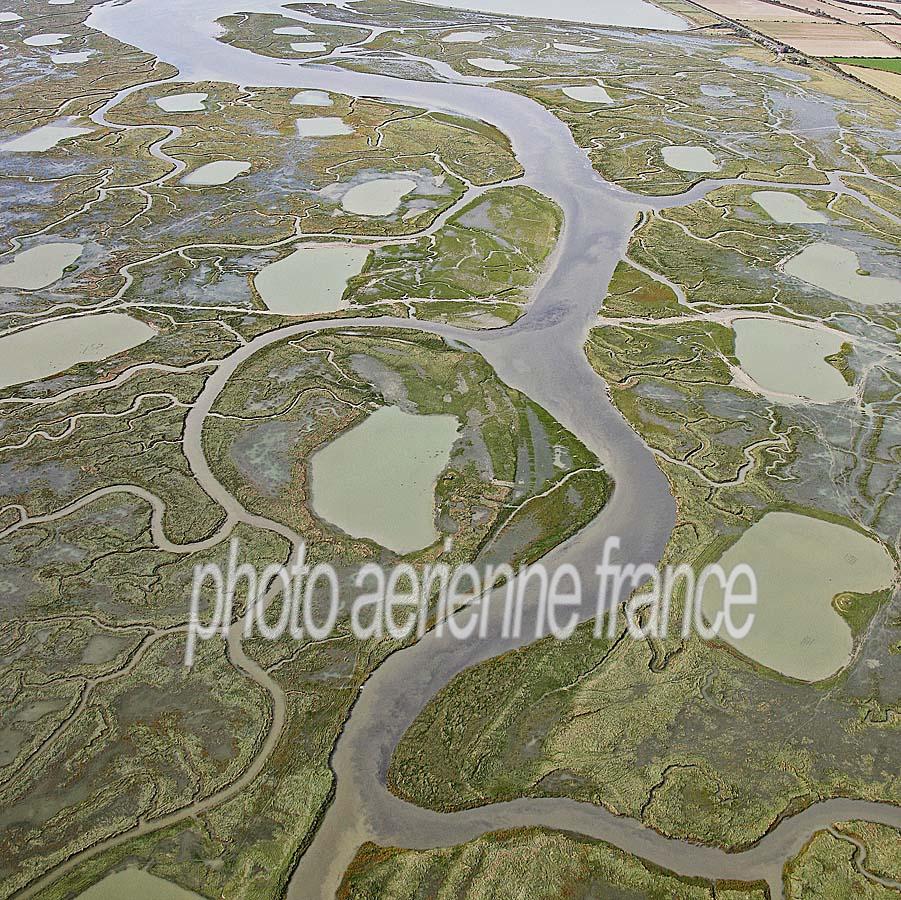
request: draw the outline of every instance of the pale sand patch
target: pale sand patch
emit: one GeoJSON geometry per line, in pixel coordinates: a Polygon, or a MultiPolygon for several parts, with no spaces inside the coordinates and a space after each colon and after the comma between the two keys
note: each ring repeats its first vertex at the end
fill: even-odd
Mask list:
{"type": "Polygon", "coordinates": [[[901,44],[901,23],[897,24],[883,24],[871,26],[873,30],[877,31],[896,43],[901,44]]]}
{"type": "Polygon", "coordinates": [[[753,25],[757,30],[810,56],[838,56],[893,57],[899,54],[899,48],[887,40],[879,37],[870,30],[849,25],[833,23],[820,23],[758,22],[753,25]]]}
{"type": "Polygon", "coordinates": [[[857,24],[875,21],[884,21],[890,18],[890,14],[876,9],[871,12],[860,6],[856,7],[834,2],[824,3],[822,9],[829,15],[851,24],[857,24]]]}
{"type": "Polygon", "coordinates": [[[486,71],[497,72],[513,71],[521,68],[517,65],[508,63],[502,60],[491,58],[471,58],[467,60],[469,64],[475,67],[486,71]]]}
{"type": "Polygon", "coordinates": [[[841,70],[889,95],[901,100],[901,74],[857,66],[838,65],[841,70]]]}
{"type": "Polygon", "coordinates": [[[808,22],[815,22],[820,21],[812,14],[774,5],[761,0],[700,0],[701,4],[706,8],[733,20],[808,22]]]}
{"type": "MultiPolygon", "coordinates": [[[[873,14],[860,7],[849,6],[830,0],[790,0],[790,5],[799,10],[803,10],[813,13],[822,11],[835,18],[851,24],[878,18],[887,19],[891,15],[877,9],[873,14]]],[[[818,21],[823,21],[818,16],[818,21]]]]}

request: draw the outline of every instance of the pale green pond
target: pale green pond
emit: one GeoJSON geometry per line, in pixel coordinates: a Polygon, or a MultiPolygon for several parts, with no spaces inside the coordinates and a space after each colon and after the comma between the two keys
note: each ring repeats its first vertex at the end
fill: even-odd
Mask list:
{"type": "Polygon", "coordinates": [[[57,65],[81,64],[89,60],[94,54],[94,50],[78,51],[57,53],[51,54],[51,62],[57,65]]]}
{"type": "Polygon", "coordinates": [[[78,900],[202,900],[198,895],[140,869],[129,868],[109,875],[78,896],[78,900]]]}
{"type": "MultiPolygon", "coordinates": [[[[853,648],[851,629],[832,606],[833,597],[844,592],[873,593],[890,586],[895,574],[891,558],[879,543],[849,528],[795,513],[771,511],[744,533],[719,561],[727,573],[741,562],[753,567],[758,585],[757,615],[749,634],[741,640],[731,639],[722,628],[719,636],[748,657],[773,670],[806,681],[818,681],[833,675],[849,662],[853,648]]],[[[723,605],[723,593],[715,579],[708,580],[703,599],[704,616],[711,622],[723,605]]],[[[743,609],[733,616],[738,627],[746,620],[743,609]]],[[[736,591],[743,592],[748,588],[743,578],[736,585],[736,591]]]]}
{"type": "Polygon", "coordinates": [[[188,92],[190,93],[175,94],[160,98],[155,101],[157,106],[167,112],[182,112],[205,111],[205,102],[208,98],[208,94],[200,92],[188,92]]]}
{"type": "Polygon", "coordinates": [[[105,313],[96,315],[47,322],[0,338],[0,388],[35,381],[64,371],[81,362],[99,361],[142,344],[154,336],[157,332],[145,323],[121,313],[105,313]]]}
{"type": "Polygon", "coordinates": [[[470,65],[483,70],[493,72],[503,72],[519,70],[521,68],[517,65],[508,63],[502,60],[493,58],[471,58],[467,60],[470,65]]]}
{"type": "Polygon", "coordinates": [[[441,40],[445,43],[480,43],[493,34],[491,32],[481,31],[457,31],[444,36],[441,40]]]}
{"type": "Polygon", "coordinates": [[[0,288],[15,288],[23,290],[37,290],[47,287],[62,277],[64,270],[78,260],[83,250],[83,245],[69,242],[48,242],[17,253],[10,262],[0,263],[0,288]]]}
{"type": "Polygon", "coordinates": [[[563,93],[568,97],[579,102],[590,103],[602,103],[606,104],[614,102],[604,87],[598,84],[596,85],[572,86],[563,88],[563,93]]]}
{"type": "Polygon", "coordinates": [[[757,191],[750,196],[776,222],[788,224],[823,224],[829,222],[828,218],[824,213],[810,209],[804,199],[792,193],[781,191],[757,191]]]}
{"type": "Polygon", "coordinates": [[[354,129],[339,117],[310,117],[296,120],[296,127],[298,135],[302,137],[324,137],[346,135],[352,134],[354,129]]]}
{"type": "Polygon", "coordinates": [[[5,11],[0,13],[0,23],[9,23],[17,21],[20,21],[22,17],[18,14],[13,12],[5,11]]]}
{"type": "Polygon", "coordinates": [[[60,44],[63,40],[71,36],[69,33],[46,33],[32,36],[24,40],[23,43],[29,46],[35,47],[56,46],[60,44]]]}
{"type": "Polygon", "coordinates": [[[406,413],[395,407],[383,407],[314,455],[311,460],[312,508],[319,517],[357,538],[368,538],[402,555],[428,547],[439,538],[435,523],[435,488],[437,479],[449,463],[451,449],[459,431],[459,420],[449,415],[422,416],[406,413]]]}
{"type": "Polygon", "coordinates": [[[712,172],[719,171],[720,166],[713,154],[706,147],[685,145],[687,146],[669,146],[662,148],[663,159],[668,167],[682,171],[699,172],[712,172]]]}
{"type": "Polygon", "coordinates": [[[251,163],[244,161],[237,161],[223,160],[204,164],[182,178],[181,183],[187,185],[202,186],[213,185],[223,185],[229,183],[239,176],[249,171],[251,167],[251,163]]]}
{"type": "Polygon", "coordinates": [[[374,216],[390,215],[397,210],[403,197],[416,188],[416,182],[408,178],[385,178],[369,181],[352,187],[342,197],[341,204],[344,210],[352,214],[374,216]]]}
{"type": "Polygon", "coordinates": [[[274,29],[273,34],[278,35],[300,36],[307,35],[313,35],[314,32],[302,26],[288,26],[274,29]]]}
{"type": "Polygon", "coordinates": [[[254,285],[268,308],[273,311],[287,315],[305,315],[336,311],[347,305],[342,302],[348,280],[362,271],[369,253],[367,248],[342,245],[298,248],[289,256],[265,267],[254,277],[254,285]]]}
{"type": "Polygon", "coordinates": [[[11,152],[43,152],[54,148],[64,140],[90,133],[93,129],[70,125],[45,125],[0,144],[0,151],[11,152]]]}
{"type": "Polygon", "coordinates": [[[306,90],[297,93],[291,100],[292,105],[307,106],[316,106],[325,107],[332,106],[333,102],[330,96],[327,92],[315,90],[306,90]]]}
{"type": "Polygon", "coordinates": [[[824,242],[820,242],[806,247],[784,265],[785,272],[810,284],[837,295],[866,305],[891,304],[901,303],[901,281],[891,278],[859,274],[860,263],[857,254],[850,249],[824,242]]]}
{"type": "Polygon", "coordinates": [[[320,42],[295,42],[290,45],[293,52],[308,54],[315,53],[324,53],[327,49],[327,44],[320,42]]]}
{"type": "Polygon", "coordinates": [[[845,340],[843,335],[780,321],[748,318],[736,320],[733,326],[736,338],[735,352],[742,369],[762,388],[780,394],[787,394],[821,403],[844,401],[854,395],[854,387],[848,385],[840,372],[824,359],[838,352],[845,340]]]}
{"type": "Polygon", "coordinates": [[[557,42],[553,45],[555,49],[565,52],[576,53],[600,53],[602,48],[583,45],[571,44],[569,43],[557,42]]]}

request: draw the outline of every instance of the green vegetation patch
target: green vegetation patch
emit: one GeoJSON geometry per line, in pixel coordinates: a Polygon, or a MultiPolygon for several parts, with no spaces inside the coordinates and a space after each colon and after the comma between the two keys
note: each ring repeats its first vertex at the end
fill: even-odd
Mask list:
{"type": "Polygon", "coordinates": [[[901,74],[901,58],[851,57],[827,57],[828,61],[838,64],[868,68],[901,74]]]}
{"type": "Polygon", "coordinates": [[[434,234],[411,243],[384,246],[373,250],[364,272],[349,282],[346,296],[353,304],[399,303],[412,309],[420,318],[423,307],[428,317],[442,316],[463,320],[479,313],[502,314],[505,307],[523,305],[529,300],[530,291],[542,273],[557,242],[562,224],[562,216],[556,205],[530,188],[515,186],[490,190],[451,216],[447,223],[434,234]],[[464,309],[454,310],[453,303],[460,304],[464,309]]]}
{"type": "Polygon", "coordinates": [[[511,895],[511,885],[516,885],[516,895],[543,900],[555,900],[562,897],[583,900],[600,897],[645,900],[763,900],[769,895],[763,884],[713,883],[677,876],[611,846],[572,834],[537,829],[492,832],[462,846],[421,851],[382,848],[368,842],[361,848],[347,872],[338,894],[339,900],[369,900],[375,896],[387,900],[411,900],[425,896],[439,900],[486,900],[511,895]]]}
{"type": "MultiPolygon", "coordinates": [[[[744,658],[727,645],[676,636],[637,642],[617,631],[596,638],[588,622],[563,643],[549,639],[463,671],[432,699],[399,743],[389,770],[390,789],[412,803],[446,811],[528,796],[562,796],[593,802],[675,837],[735,849],[753,844],[782,817],[824,797],[837,795],[897,801],[901,783],[881,762],[896,753],[899,703],[894,687],[897,606],[885,592],[877,596],[841,595],[835,610],[849,622],[857,649],[848,668],[818,685],[793,681],[744,658]]],[[[764,307],[775,298],[750,259],[775,259],[805,234],[799,227],[766,224],[743,189],[726,188],[691,206],[654,216],[635,232],[626,257],[661,275],[662,281],[621,263],[585,352],[609,387],[613,401],[654,451],[676,497],[678,520],[662,563],[689,563],[699,572],[769,510],[782,509],[828,518],[893,543],[901,511],[887,483],[901,437],[890,423],[898,410],[887,346],[875,351],[869,342],[854,341],[854,369],[871,373],[860,390],[878,414],[846,404],[839,419],[833,406],[781,405],[733,384],[734,337],[725,317],[735,306],[764,307]],[[847,491],[823,484],[823,465],[845,467],[847,491]],[[676,283],[687,299],[680,304],[664,280],[676,283]],[[656,304],[665,303],[666,322],[656,304]]],[[[813,315],[813,300],[784,288],[773,312],[813,315]]],[[[829,300],[834,322],[842,321],[839,302],[829,300]]],[[[871,239],[870,223],[848,218],[871,239]]],[[[828,203],[827,194],[809,200],[813,207],[828,203]]],[[[880,327],[864,331],[876,343],[880,327]]]]}
{"type": "Polygon", "coordinates": [[[817,833],[798,856],[786,866],[784,878],[786,900],[800,900],[812,896],[829,900],[843,900],[853,897],[863,900],[896,900],[898,893],[898,878],[901,873],[897,864],[901,847],[901,836],[898,831],[882,826],[875,826],[861,822],[851,822],[817,833]],[[872,869],[871,852],[879,868],[886,854],[894,854],[894,863],[890,868],[892,876],[872,869]]]}

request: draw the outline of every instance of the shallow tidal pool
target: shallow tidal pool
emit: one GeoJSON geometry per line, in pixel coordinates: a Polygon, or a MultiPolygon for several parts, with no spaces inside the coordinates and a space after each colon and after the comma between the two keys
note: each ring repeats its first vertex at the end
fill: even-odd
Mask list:
{"type": "Polygon", "coordinates": [[[373,180],[356,185],[348,190],[341,199],[341,205],[345,211],[355,215],[382,216],[393,214],[399,207],[402,199],[417,187],[417,182],[408,178],[386,178],[373,180]]]}
{"type": "Polygon", "coordinates": [[[795,194],[784,191],[757,191],[750,196],[776,222],[787,224],[824,224],[828,222],[828,217],[823,213],[809,208],[805,200],[795,194]]]}
{"type": "Polygon", "coordinates": [[[312,508],[319,517],[357,538],[369,538],[401,555],[429,547],[439,536],[435,523],[435,487],[437,479],[449,462],[451,449],[459,431],[459,421],[451,415],[414,415],[392,406],[380,408],[361,423],[343,434],[315,454],[311,459],[312,508]]]}
{"type": "Polygon", "coordinates": [[[599,84],[594,85],[570,86],[562,89],[564,94],[571,99],[581,102],[598,104],[597,103],[608,104],[614,102],[604,87],[599,84]]]}
{"type": "Polygon", "coordinates": [[[54,148],[62,141],[90,133],[93,129],[72,125],[44,125],[19,136],[0,143],[0,151],[9,152],[44,152],[54,148]]]}
{"type": "Polygon", "coordinates": [[[0,263],[0,288],[16,288],[22,290],[38,290],[47,287],[61,278],[66,268],[78,260],[83,250],[83,246],[77,243],[55,241],[35,246],[17,253],[11,262],[0,263]]]}
{"type": "Polygon", "coordinates": [[[0,388],[31,382],[62,372],[79,363],[102,360],[140,345],[156,335],[156,331],[145,323],[121,313],[106,313],[70,319],[60,319],[44,323],[0,338],[0,388]]]}
{"type": "Polygon", "coordinates": [[[254,277],[254,285],[268,309],[287,315],[306,315],[336,311],[343,308],[342,300],[349,279],[361,271],[370,253],[367,248],[341,245],[297,248],[290,256],[266,266],[254,277]]]}
{"type": "Polygon", "coordinates": [[[701,173],[719,171],[720,167],[715,157],[707,148],[699,146],[668,146],[662,148],[662,154],[665,164],[669,167],[676,170],[701,173]]]}
{"type": "Polygon", "coordinates": [[[181,183],[190,186],[215,186],[227,184],[251,169],[251,163],[244,161],[221,160],[212,162],[202,165],[182,178],[181,183]]]}
{"type": "Polygon", "coordinates": [[[87,890],[79,895],[78,900],[121,900],[125,898],[132,900],[201,900],[198,895],[140,869],[130,868],[107,876],[87,890]]]}
{"type": "Polygon", "coordinates": [[[821,241],[806,247],[786,263],[784,269],[787,274],[799,278],[809,284],[850,300],[866,305],[901,304],[901,280],[890,278],[861,274],[858,256],[853,250],[821,241]]]}
{"type": "Polygon", "coordinates": [[[494,72],[503,72],[519,70],[520,66],[495,58],[480,57],[476,58],[470,58],[466,61],[474,67],[487,71],[494,72]]]}
{"type": "Polygon", "coordinates": [[[208,94],[200,92],[191,92],[189,93],[175,94],[160,98],[155,101],[156,105],[161,109],[167,112],[180,112],[205,111],[205,102],[208,98],[208,94]]]}
{"type": "Polygon", "coordinates": [[[825,403],[842,401],[854,396],[854,385],[848,385],[840,371],[826,361],[827,357],[839,352],[845,340],[838,332],[828,332],[777,320],[747,318],[737,320],[733,326],[736,335],[735,352],[742,369],[763,389],[779,394],[825,403]]]}
{"type": "Polygon", "coordinates": [[[353,134],[354,129],[339,117],[311,117],[296,120],[296,129],[299,136],[317,138],[346,135],[353,134]]]}
{"type": "MultiPolygon", "coordinates": [[[[872,593],[889,587],[895,574],[891,557],[877,541],[847,527],[796,513],[778,511],[768,513],[744,533],[719,561],[727,573],[741,562],[753,567],[758,585],[758,602],[754,624],[745,639],[731,639],[721,630],[720,636],[748,658],[785,675],[805,681],[819,681],[836,673],[849,662],[854,644],[850,627],[832,606],[833,597],[844,592],[872,593]]],[[[715,579],[710,579],[703,594],[703,612],[710,622],[722,607],[723,593],[715,579]]],[[[745,578],[736,585],[737,592],[746,590],[745,578]]],[[[735,616],[737,626],[745,619],[743,610],[735,616]]]]}

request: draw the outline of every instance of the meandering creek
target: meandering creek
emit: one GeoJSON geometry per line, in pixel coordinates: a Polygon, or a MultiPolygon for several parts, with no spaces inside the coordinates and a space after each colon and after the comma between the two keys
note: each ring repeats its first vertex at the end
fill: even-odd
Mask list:
{"type": "MultiPolygon", "coordinates": [[[[88,24],[178,67],[183,82],[222,81],[248,86],[279,86],[377,97],[490,121],[508,135],[526,172],[524,182],[555,200],[564,212],[566,222],[554,263],[527,314],[511,327],[481,334],[403,319],[363,319],[298,323],[261,336],[236,351],[211,375],[186,421],[184,449],[197,482],[233,517],[253,521],[212,474],[200,444],[204,420],[233,373],[251,356],[278,340],[332,328],[416,328],[473,346],[508,384],[530,396],[598,455],[618,485],[612,499],[598,519],[548,555],[548,565],[572,562],[588,580],[607,535],[621,537],[623,558],[635,562],[659,560],[674,523],[674,506],[666,483],[649,452],[607,399],[604,383],[589,366],[582,348],[597,311],[600,286],[608,281],[624,250],[638,210],[686,202],[686,197],[664,202],[632,197],[603,183],[561,122],[526,97],[472,84],[416,82],[260,57],[217,41],[215,19],[239,11],[279,12],[273,0],[198,0],[185,18],[177,0],[131,0],[125,4],[95,6],[88,24]],[[177,16],[184,26],[176,31],[159,27],[160,20],[177,16]]],[[[370,678],[361,693],[332,756],[337,790],[311,845],[304,853],[287,892],[294,898],[333,897],[344,871],[363,840],[406,847],[450,846],[495,829],[527,824],[563,828],[597,837],[679,873],[706,878],[767,878],[774,898],[780,896],[783,861],[797,853],[813,831],[838,820],[860,818],[901,826],[900,811],[887,805],[844,800],[828,801],[782,820],[756,847],[734,855],[662,837],[635,820],[617,817],[596,806],[560,799],[523,800],[447,815],[413,807],[390,794],[385,787],[386,768],[396,742],[432,696],[461,670],[530,640],[533,606],[528,604],[523,637],[503,640],[497,620],[490,622],[487,640],[461,642],[431,633],[411,647],[390,657],[370,678]]],[[[278,684],[241,654],[238,631],[228,637],[233,657],[272,697],[272,725],[249,769],[226,790],[108,840],[66,862],[31,888],[33,893],[95,852],[206,810],[239,792],[257,776],[277,743],[285,720],[285,701],[278,684]]],[[[599,5],[589,0],[572,0],[573,15],[597,15],[599,5]]],[[[478,5],[500,11],[506,0],[478,5]]],[[[529,4],[516,3],[516,12],[527,12],[529,4]]]]}

